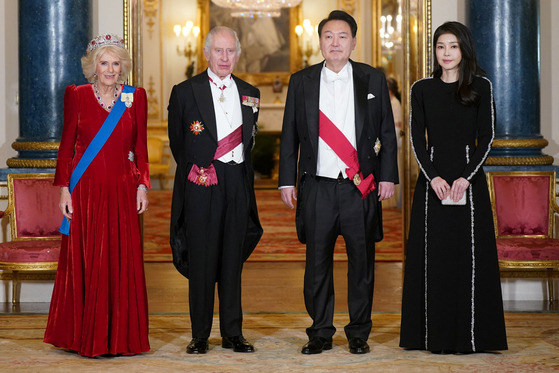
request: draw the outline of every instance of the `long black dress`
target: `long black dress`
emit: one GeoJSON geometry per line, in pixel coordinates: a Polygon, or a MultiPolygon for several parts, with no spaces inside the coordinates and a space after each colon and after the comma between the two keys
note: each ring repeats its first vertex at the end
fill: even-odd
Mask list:
{"type": "Polygon", "coordinates": [[[454,93],[458,83],[446,83],[438,78],[429,78],[418,81],[411,88],[411,143],[420,168],[420,173],[416,186],[412,210],[404,279],[400,346],[409,349],[423,349],[435,352],[443,351],[464,353],[480,351],[505,350],[507,346],[498,263],[491,208],[486,180],[482,165],[488,154],[494,135],[494,110],[491,83],[486,78],[476,77],[471,85],[480,96],[479,104],[469,107],[458,103],[454,93]],[[430,181],[438,175],[450,184],[460,176],[471,182],[466,192],[467,200],[466,205],[443,205],[430,186],[430,181]]]}

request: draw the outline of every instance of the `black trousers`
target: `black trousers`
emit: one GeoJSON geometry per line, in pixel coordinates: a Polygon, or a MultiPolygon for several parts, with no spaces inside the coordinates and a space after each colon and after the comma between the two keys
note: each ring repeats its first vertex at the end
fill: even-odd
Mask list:
{"type": "Polygon", "coordinates": [[[249,203],[244,166],[225,164],[214,160],[214,165],[218,179],[218,184],[207,187],[194,184],[188,181],[185,205],[187,224],[187,238],[189,250],[189,302],[192,331],[192,336],[198,338],[209,338],[212,326],[216,282],[218,291],[219,305],[220,333],[224,337],[230,337],[242,334],[241,277],[243,264],[242,253],[243,242],[248,225],[249,203]]]}
{"type": "Polygon", "coordinates": [[[372,326],[371,316],[374,284],[374,228],[376,224],[377,192],[373,191],[364,199],[350,180],[342,180],[307,177],[300,198],[307,243],[304,289],[305,306],[314,323],[306,330],[309,337],[319,336],[330,340],[336,331],[333,322],[334,307],[333,256],[335,242],[339,235],[343,236],[346,244],[348,260],[348,306],[350,321],[344,328],[347,338],[361,338],[367,340],[372,326]]]}

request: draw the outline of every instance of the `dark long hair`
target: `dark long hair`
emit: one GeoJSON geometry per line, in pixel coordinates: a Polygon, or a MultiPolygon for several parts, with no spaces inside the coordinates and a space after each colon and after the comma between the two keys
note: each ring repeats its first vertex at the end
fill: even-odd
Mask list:
{"type": "Polygon", "coordinates": [[[479,99],[479,94],[473,90],[471,85],[475,76],[485,76],[485,71],[479,66],[476,55],[475,47],[472,34],[469,28],[459,22],[451,21],[443,24],[436,29],[433,38],[433,50],[434,62],[433,77],[440,78],[442,74],[442,69],[437,60],[436,51],[436,44],[440,36],[444,34],[452,34],[456,36],[460,49],[462,57],[459,67],[459,76],[456,94],[458,101],[464,105],[468,106],[477,104],[479,99]]]}
{"type": "Polygon", "coordinates": [[[397,100],[401,102],[401,94],[399,88],[399,86],[397,80],[393,77],[387,77],[387,83],[389,91],[397,98],[397,100]]]}

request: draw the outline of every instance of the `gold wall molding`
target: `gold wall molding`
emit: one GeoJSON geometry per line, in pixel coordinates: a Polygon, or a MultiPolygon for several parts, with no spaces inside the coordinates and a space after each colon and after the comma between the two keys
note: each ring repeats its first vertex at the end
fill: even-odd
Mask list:
{"type": "Polygon", "coordinates": [[[151,119],[160,119],[159,101],[157,97],[158,97],[157,92],[154,88],[155,84],[153,77],[153,75],[150,75],[148,85],[147,91],[148,95],[148,117],[151,119]]]}
{"type": "Polygon", "coordinates": [[[149,38],[151,39],[153,35],[153,27],[157,24],[154,20],[157,16],[159,8],[159,0],[144,0],[144,13],[146,20],[147,29],[149,34],[149,38]]]}
{"type": "Polygon", "coordinates": [[[357,0],[339,0],[339,4],[340,4],[339,8],[347,13],[352,15],[355,13],[357,6],[357,0]]]}
{"type": "Polygon", "coordinates": [[[9,158],[6,162],[7,166],[13,168],[56,168],[56,159],[31,159],[13,158],[9,158]]]}
{"type": "Polygon", "coordinates": [[[529,147],[542,148],[546,147],[549,143],[546,139],[495,139],[493,142],[492,147],[497,148],[502,148],[513,147],[511,148],[520,147],[529,147]]]}
{"type": "Polygon", "coordinates": [[[488,157],[484,165],[491,165],[518,166],[531,165],[529,166],[538,165],[549,165],[553,164],[554,159],[552,156],[544,155],[543,156],[525,157],[518,157],[514,156],[508,157],[488,157]]]}
{"type": "Polygon", "coordinates": [[[26,142],[20,141],[22,142],[15,141],[17,142],[12,143],[12,148],[17,151],[28,150],[58,150],[60,142],[26,142]]]}

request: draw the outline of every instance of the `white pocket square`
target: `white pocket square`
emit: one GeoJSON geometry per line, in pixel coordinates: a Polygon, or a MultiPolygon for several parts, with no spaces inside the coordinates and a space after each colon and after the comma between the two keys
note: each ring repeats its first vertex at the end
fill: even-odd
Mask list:
{"type": "Polygon", "coordinates": [[[258,108],[253,106],[252,109],[253,109],[253,113],[254,113],[258,112],[258,108]]]}
{"type": "Polygon", "coordinates": [[[370,92],[367,96],[367,100],[369,100],[375,98],[375,96],[371,93],[370,92]]]}

